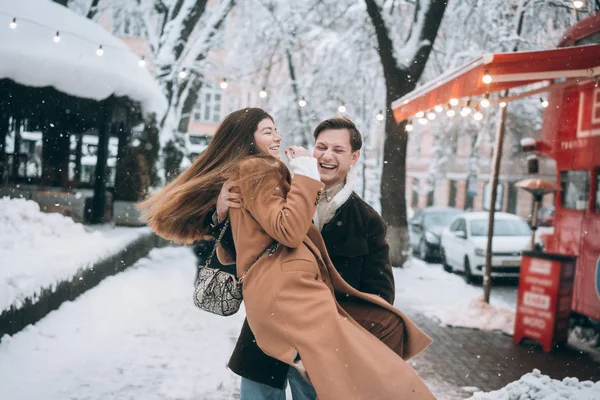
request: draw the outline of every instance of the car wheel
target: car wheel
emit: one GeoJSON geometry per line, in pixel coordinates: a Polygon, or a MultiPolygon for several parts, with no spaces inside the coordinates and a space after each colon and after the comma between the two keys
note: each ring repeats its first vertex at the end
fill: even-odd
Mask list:
{"type": "Polygon", "coordinates": [[[471,269],[470,263],[468,257],[465,257],[464,264],[464,279],[467,284],[471,284],[474,281],[471,269]]]}
{"type": "Polygon", "coordinates": [[[443,270],[447,272],[452,273],[453,271],[452,267],[447,263],[447,261],[444,248],[442,246],[440,250],[440,255],[441,261],[443,268],[443,270]]]}
{"type": "Polygon", "coordinates": [[[420,257],[423,261],[427,262],[431,259],[429,247],[427,243],[423,238],[419,244],[419,253],[420,257]]]}

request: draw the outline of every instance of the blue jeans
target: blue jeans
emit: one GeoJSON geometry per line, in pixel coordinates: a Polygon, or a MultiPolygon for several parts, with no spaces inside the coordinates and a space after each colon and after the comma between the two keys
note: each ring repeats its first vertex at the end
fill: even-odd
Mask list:
{"type": "MultiPolygon", "coordinates": [[[[240,395],[240,400],[286,400],[285,389],[277,389],[265,384],[258,383],[242,377],[240,395]]],[[[290,367],[287,377],[286,388],[289,381],[293,400],[315,400],[317,396],[313,386],[304,380],[295,368],[290,367]]]]}

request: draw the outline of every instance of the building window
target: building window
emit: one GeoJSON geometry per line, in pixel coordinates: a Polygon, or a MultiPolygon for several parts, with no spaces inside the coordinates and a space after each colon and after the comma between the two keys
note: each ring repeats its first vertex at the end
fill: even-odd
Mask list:
{"type": "Polygon", "coordinates": [[[414,207],[418,207],[419,201],[419,195],[420,183],[418,178],[413,178],[412,187],[411,206],[414,207]]]}
{"type": "Polygon", "coordinates": [[[199,102],[196,106],[194,114],[194,119],[199,122],[208,123],[217,123],[221,120],[222,104],[222,94],[219,90],[204,86],[199,97],[199,102]]]}
{"type": "Polygon", "coordinates": [[[450,180],[448,206],[452,207],[456,207],[456,199],[458,190],[457,189],[457,181],[453,180],[450,180]]]}
{"type": "Polygon", "coordinates": [[[587,210],[590,187],[589,186],[589,175],[587,171],[562,171],[560,175],[562,191],[561,194],[561,199],[562,207],[566,209],[581,210],[587,210]]]}
{"type": "MultiPolygon", "coordinates": [[[[491,200],[491,188],[488,181],[484,186],[483,203],[483,210],[490,210],[491,200]]],[[[497,194],[495,208],[496,211],[501,211],[502,209],[504,195],[503,190],[503,184],[498,182],[497,189],[497,194]]]]}

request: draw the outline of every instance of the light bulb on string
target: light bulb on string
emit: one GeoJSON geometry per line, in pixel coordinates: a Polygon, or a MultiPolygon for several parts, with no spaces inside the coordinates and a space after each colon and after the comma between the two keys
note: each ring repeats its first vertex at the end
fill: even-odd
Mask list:
{"type": "Polygon", "coordinates": [[[344,103],[343,103],[338,107],[338,111],[341,113],[345,113],[346,111],[346,107],[344,103]]]}
{"type": "Polygon", "coordinates": [[[492,82],[492,78],[488,71],[489,70],[486,70],[483,77],[482,78],[483,83],[488,84],[490,84],[492,82]]]}
{"type": "Polygon", "coordinates": [[[146,66],[145,56],[142,55],[140,59],[138,61],[138,66],[142,68],[146,66]]]}
{"type": "Polygon", "coordinates": [[[506,107],[507,106],[507,102],[503,101],[502,100],[499,104],[499,107],[502,108],[506,107]]]}
{"type": "Polygon", "coordinates": [[[479,121],[483,119],[483,115],[480,110],[478,106],[477,106],[474,113],[473,118],[477,121],[479,121]]]}
{"type": "Polygon", "coordinates": [[[228,83],[226,79],[227,78],[223,78],[223,79],[220,83],[220,88],[223,89],[227,89],[228,85],[228,83]]]}
{"type": "Polygon", "coordinates": [[[464,117],[468,116],[471,112],[472,111],[470,107],[470,99],[466,104],[461,110],[460,114],[464,117]]]}
{"type": "Polygon", "coordinates": [[[183,68],[179,73],[178,75],[180,79],[186,79],[188,75],[188,73],[186,69],[187,68],[183,68]]]}
{"type": "Polygon", "coordinates": [[[459,100],[455,98],[451,98],[449,102],[451,106],[455,106],[458,105],[459,101],[459,100]]]}
{"type": "Polygon", "coordinates": [[[436,114],[433,112],[428,112],[427,114],[427,118],[430,120],[435,120],[436,118],[436,114]]]}
{"type": "Polygon", "coordinates": [[[263,87],[259,93],[259,97],[262,98],[266,98],[267,96],[267,92],[265,87],[263,87]]]}
{"type": "Polygon", "coordinates": [[[417,118],[423,118],[425,114],[423,111],[420,111],[416,113],[415,116],[417,118]]]}
{"type": "Polygon", "coordinates": [[[103,46],[101,45],[99,45],[98,49],[96,51],[96,55],[100,57],[101,56],[103,56],[104,52],[103,46]]]}
{"type": "Polygon", "coordinates": [[[426,125],[428,122],[429,121],[425,118],[419,118],[418,121],[421,125],[426,125]]]}
{"type": "Polygon", "coordinates": [[[450,108],[446,111],[446,115],[451,118],[455,116],[456,113],[454,109],[450,108]]]}
{"type": "Polygon", "coordinates": [[[53,40],[55,43],[59,43],[61,38],[60,39],[60,35],[58,31],[57,31],[53,39],[53,40]]]}
{"type": "Polygon", "coordinates": [[[584,3],[584,2],[580,0],[576,0],[574,1],[573,2],[573,6],[577,9],[581,9],[583,7],[584,3]]]}
{"type": "Polygon", "coordinates": [[[17,19],[15,18],[13,18],[9,24],[9,27],[12,29],[16,29],[17,27],[17,19]]]}
{"type": "Polygon", "coordinates": [[[407,132],[411,132],[413,129],[412,120],[408,120],[407,124],[405,125],[405,129],[407,132]]]}
{"type": "Polygon", "coordinates": [[[488,108],[490,104],[489,99],[489,94],[486,94],[484,98],[479,103],[482,108],[488,108]]]}
{"type": "Polygon", "coordinates": [[[380,110],[377,114],[376,116],[376,120],[380,122],[382,122],[385,118],[384,113],[383,115],[383,111],[380,110]]]}
{"type": "Polygon", "coordinates": [[[444,109],[444,107],[440,105],[436,105],[434,108],[434,110],[438,113],[442,112],[444,109]]]}
{"type": "Polygon", "coordinates": [[[298,105],[302,108],[306,106],[307,104],[306,100],[305,100],[304,96],[298,101],[298,105]]]}
{"type": "Polygon", "coordinates": [[[548,107],[549,103],[546,99],[540,98],[540,101],[543,108],[544,108],[548,107]]]}

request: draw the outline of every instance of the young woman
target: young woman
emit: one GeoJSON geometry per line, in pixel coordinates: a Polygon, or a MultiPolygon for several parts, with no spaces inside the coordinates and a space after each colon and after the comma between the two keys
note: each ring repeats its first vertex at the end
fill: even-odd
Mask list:
{"type": "Polygon", "coordinates": [[[410,319],[377,296],[359,292],[347,284],[332,266],[323,241],[312,220],[323,184],[319,180],[316,160],[304,148],[293,146],[286,151],[294,177],[279,159],[280,138],[271,117],[262,109],[248,108],[229,114],[222,122],[205,152],[183,173],[163,190],[141,204],[146,220],[160,236],[182,243],[191,243],[206,233],[221,188],[227,180],[235,181],[241,190],[242,206],[229,211],[235,249],[218,248],[218,255],[222,262],[237,261],[237,275],[243,278],[243,292],[248,322],[261,349],[269,355],[297,368],[314,386],[320,400],[356,399],[407,400],[435,399],[424,383],[405,361],[353,320],[336,302],[334,293],[387,309],[401,317],[406,327],[404,353],[405,360],[417,354],[430,344],[431,340],[410,319]]]}

